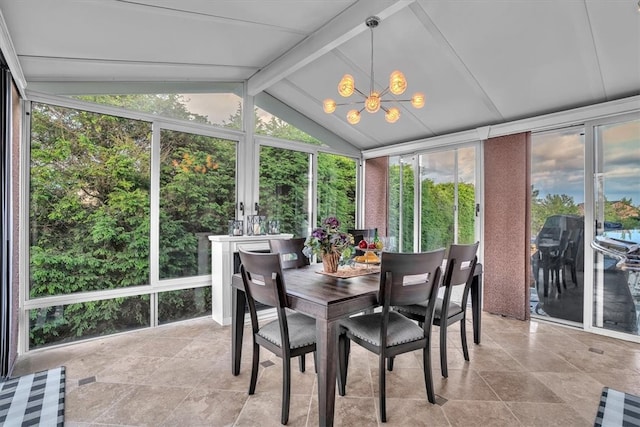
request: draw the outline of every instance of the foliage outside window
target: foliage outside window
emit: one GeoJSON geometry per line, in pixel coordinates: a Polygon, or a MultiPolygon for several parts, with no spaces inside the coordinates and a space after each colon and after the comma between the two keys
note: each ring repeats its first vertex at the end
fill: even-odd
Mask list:
{"type": "Polygon", "coordinates": [[[167,94],[137,94],[115,95],[83,95],[73,96],[73,98],[98,104],[124,108],[134,111],[151,114],[163,117],[219,126],[238,130],[242,129],[242,98],[234,93],[196,93],[188,94],[171,93],[167,94]]]}
{"type": "Polygon", "coordinates": [[[414,169],[410,158],[395,156],[389,158],[389,212],[388,216],[389,230],[389,236],[394,243],[395,248],[402,252],[413,252],[414,245],[413,235],[414,213],[414,169]]]}
{"type": "Polygon", "coordinates": [[[291,233],[298,237],[305,237],[309,234],[310,200],[310,191],[311,175],[310,170],[311,154],[267,146],[262,146],[260,150],[259,185],[260,205],[260,215],[266,215],[268,219],[280,220],[280,233],[291,233]]]}
{"type": "MultiPolygon", "coordinates": [[[[29,244],[30,298],[121,289],[150,284],[150,217],[151,123],[142,121],[32,102],[30,156],[30,239],[29,244]]],[[[210,247],[206,234],[225,234],[227,221],[234,216],[235,190],[236,142],[189,133],[161,130],[160,196],[160,249],[159,274],[161,278],[174,278],[210,274],[210,247]]],[[[137,297],[107,298],[96,301],[30,310],[30,348],[149,326],[150,295],[141,295],[137,297]]],[[[163,293],[159,300],[159,310],[163,321],[172,321],[211,313],[210,286],[204,288],[163,293]]],[[[175,101],[172,107],[181,114],[185,106],[175,101]]]]}
{"type": "Polygon", "coordinates": [[[150,123],[34,103],[32,108],[30,166],[30,298],[42,296],[101,290],[149,284],[149,241],[150,123]]]}
{"type": "Polygon", "coordinates": [[[235,181],[236,157],[236,144],[232,141],[200,135],[163,129],[161,133],[160,219],[160,279],[211,274],[211,268],[209,235],[227,234],[227,220],[233,218],[235,213],[236,186],[235,181]]]}
{"type": "Polygon", "coordinates": [[[357,167],[354,159],[339,155],[324,153],[318,153],[318,179],[317,186],[318,202],[317,209],[318,227],[322,218],[332,217],[336,217],[340,219],[343,230],[355,228],[356,182],[356,177],[357,167]]]}
{"type": "Polygon", "coordinates": [[[321,141],[320,141],[289,123],[279,117],[275,116],[260,108],[256,108],[255,111],[256,120],[255,133],[259,135],[263,135],[291,141],[294,141],[306,143],[314,145],[322,145],[321,141]]]}

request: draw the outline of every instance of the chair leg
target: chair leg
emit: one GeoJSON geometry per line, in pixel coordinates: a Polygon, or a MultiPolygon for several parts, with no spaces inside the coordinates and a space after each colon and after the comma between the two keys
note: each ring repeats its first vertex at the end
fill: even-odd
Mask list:
{"type": "Polygon", "coordinates": [[[447,359],[447,335],[446,337],[447,330],[447,326],[445,322],[440,325],[440,348],[441,370],[442,375],[444,378],[448,378],[447,359]]]}
{"type": "Polygon", "coordinates": [[[431,365],[431,355],[430,344],[427,344],[423,351],[423,365],[424,377],[426,388],[427,396],[430,403],[434,404],[436,403],[433,382],[432,370],[431,365]]]}
{"type": "Polygon", "coordinates": [[[386,422],[386,382],[385,359],[384,355],[383,353],[379,355],[379,398],[380,412],[381,422],[386,422]]]}
{"type": "Polygon", "coordinates": [[[464,357],[465,361],[469,361],[469,355],[466,336],[466,318],[463,317],[463,318],[460,323],[460,328],[462,345],[464,357]]]}
{"type": "Polygon", "coordinates": [[[281,424],[286,425],[288,421],[290,404],[291,384],[291,359],[285,356],[283,359],[283,379],[281,419],[281,424]]]}
{"type": "Polygon", "coordinates": [[[254,343],[253,347],[252,368],[250,380],[249,395],[254,395],[255,391],[257,380],[259,360],[260,358],[260,349],[259,345],[254,343]]]}
{"type": "Polygon", "coordinates": [[[393,371],[394,357],[391,357],[387,358],[387,367],[388,371],[393,371]]]}
{"type": "Polygon", "coordinates": [[[304,373],[305,371],[305,367],[306,355],[304,354],[300,356],[299,357],[299,368],[300,372],[304,373]]]}

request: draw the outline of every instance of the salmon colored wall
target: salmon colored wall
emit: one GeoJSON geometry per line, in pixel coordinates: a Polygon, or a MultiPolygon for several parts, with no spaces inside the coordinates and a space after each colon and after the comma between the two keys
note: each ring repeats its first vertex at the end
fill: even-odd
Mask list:
{"type": "Polygon", "coordinates": [[[366,160],[365,167],[364,193],[365,207],[364,217],[365,219],[364,228],[378,228],[378,231],[381,236],[387,236],[388,190],[388,156],[366,160]]]}
{"type": "Polygon", "coordinates": [[[531,270],[529,257],[530,191],[530,132],[487,139],[484,144],[484,280],[483,305],[484,311],[525,320],[529,318],[529,275],[531,270]]]}

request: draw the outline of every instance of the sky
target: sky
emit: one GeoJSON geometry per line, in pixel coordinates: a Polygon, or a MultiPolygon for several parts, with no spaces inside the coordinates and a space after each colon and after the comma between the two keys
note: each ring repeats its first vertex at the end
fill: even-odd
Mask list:
{"type": "MultiPolygon", "coordinates": [[[[540,197],[544,198],[548,194],[565,194],[571,196],[576,204],[584,203],[584,141],[583,128],[572,128],[532,135],[532,183],[535,189],[540,190],[540,197]]],[[[604,125],[599,128],[598,136],[604,143],[604,176],[605,194],[609,202],[629,197],[635,206],[640,206],[640,120],[620,124],[604,125]]],[[[219,124],[228,120],[236,111],[241,98],[234,94],[219,93],[215,94],[184,94],[189,111],[207,116],[211,123],[219,124]]],[[[428,155],[423,161],[430,172],[430,178],[440,181],[438,177],[444,170],[451,171],[453,158],[449,153],[428,155]]],[[[459,150],[460,179],[464,182],[473,182],[475,164],[473,157],[474,150],[459,150]]],[[[260,111],[268,121],[268,113],[260,111]]]]}
{"type": "MultiPolygon", "coordinates": [[[[575,204],[584,202],[584,136],[580,127],[532,135],[532,185],[540,191],[540,197],[544,197],[548,194],[566,194],[574,198],[575,204]]],[[[624,198],[631,199],[634,206],[640,206],[640,119],[632,122],[602,126],[598,130],[598,139],[603,142],[603,176],[605,196],[610,202],[624,198]]]]}

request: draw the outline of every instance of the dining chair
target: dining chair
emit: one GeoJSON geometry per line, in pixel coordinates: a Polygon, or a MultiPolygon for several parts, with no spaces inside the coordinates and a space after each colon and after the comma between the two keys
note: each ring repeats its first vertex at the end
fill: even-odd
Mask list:
{"type": "Polygon", "coordinates": [[[288,301],[286,295],[286,286],[283,278],[280,254],[274,253],[252,253],[240,249],[239,254],[241,261],[241,272],[251,320],[253,348],[252,367],[249,391],[249,395],[253,395],[255,391],[260,357],[260,347],[263,347],[283,360],[283,377],[281,423],[287,424],[289,415],[291,386],[291,359],[300,356],[316,351],[315,319],[293,311],[288,310],[288,301]],[[256,301],[276,309],[277,319],[261,325],[258,320],[256,306],[256,301]]]}
{"type": "MultiPolygon", "coordinates": [[[[293,238],[291,239],[273,239],[269,240],[270,249],[272,253],[276,253],[280,254],[282,269],[287,270],[285,269],[299,268],[310,265],[310,260],[303,252],[304,245],[306,240],[305,238],[293,238]]],[[[301,355],[299,358],[299,366],[300,372],[305,372],[305,355],[301,355]]]]}
{"type": "MultiPolygon", "coordinates": [[[[448,377],[447,360],[447,327],[460,321],[460,330],[464,359],[469,362],[469,356],[466,335],[466,309],[474,272],[477,262],[477,251],[479,243],[474,244],[466,245],[451,244],[448,250],[445,273],[442,285],[444,292],[442,298],[437,297],[433,320],[433,324],[440,327],[440,350],[441,372],[443,377],[448,377]],[[456,295],[462,295],[459,302],[451,299],[455,289],[456,295]]],[[[394,305],[394,310],[413,320],[423,323],[428,320],[424,314],[426,309],[431,301],[425,301],[417,304],[403,305],[394,305]]],[[[393,369],[393,358],[389,362],[389,370],[393,369]]]]}
{"type": "Polygon", "coordinates": [[[304,245],[306,240],[305,238],[292,238],[290,239],[273,239],[269,240],[269,244],[271,252],[280,254],[282,266],[283,269],[298,268],[310,265],[309,259],[303,252],[304,245]]]}
{"type": "Polygon", "coordinates": [[[385,360],[397,355],[421,349],[423,350],[423,366],[425,386],[429,402],[436,403],[431,370],[430,346],[432,325],[431,319],[434,313],[440,280],[441,268],[445,251],[443,249],[424,253],[398,253],[382,252],[381,259],[380,285],[377,299],[382,311],[347,318],[340,322],[338,391],[343,397],[346,393],[347,372],[351,341],[378,355],[379,361],[379,401],[381,422],[386,422],[386,385],[385,360]],[[423,313],[426,320],[421,327],[406,317],[391,310],[391,306],[415,304],[426,300],[430,301],[423,313]]]}

